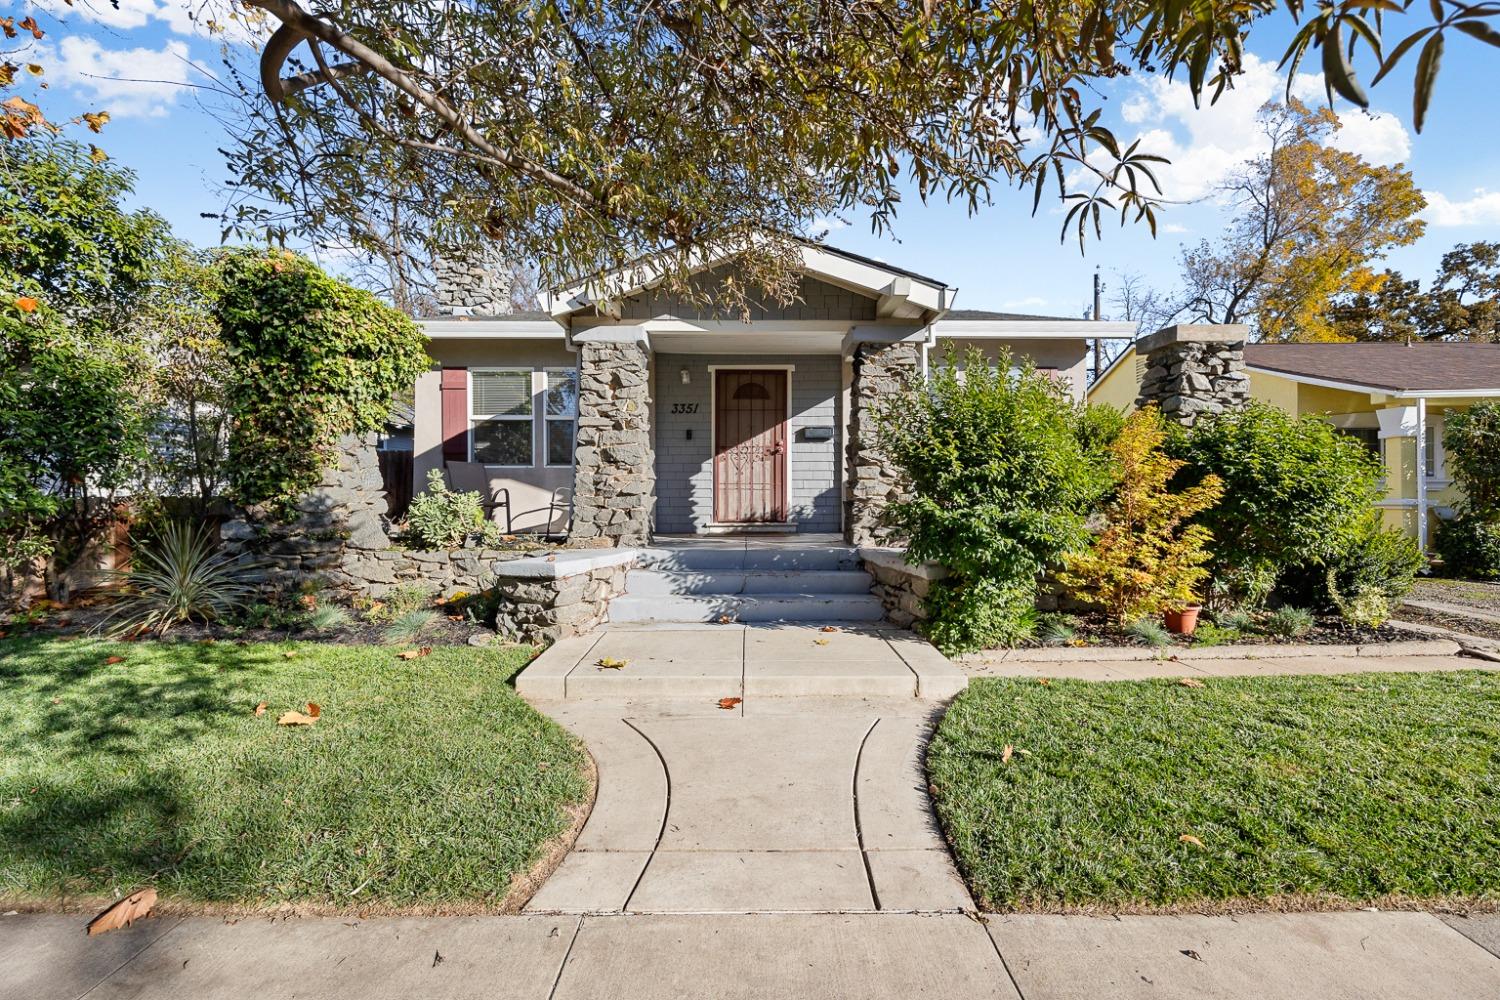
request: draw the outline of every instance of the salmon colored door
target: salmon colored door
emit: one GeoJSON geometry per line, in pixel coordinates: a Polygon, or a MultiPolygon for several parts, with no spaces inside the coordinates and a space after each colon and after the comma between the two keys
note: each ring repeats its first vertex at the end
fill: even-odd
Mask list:
{"type": "Polygon", "coordinates": [[[783,370],[716,370],[715,379],[714,517],[718,523],[751,523],[787,521],[787,372],[783,370]]]}

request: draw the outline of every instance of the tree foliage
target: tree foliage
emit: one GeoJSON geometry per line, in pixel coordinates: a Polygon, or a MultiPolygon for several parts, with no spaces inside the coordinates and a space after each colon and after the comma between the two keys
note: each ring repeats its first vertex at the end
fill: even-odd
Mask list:
{"type": "Polygon", "coordinates": [[[1424,292],[1418,279],[1407,279],[1397,271],[1383,271],[1377,289],[1348,295],[1332,305],[1329,317],[1339,339],[1406,342],[1452,340],[1500,343],[1500,242],[1481,241],[1457,246],[1443,255],[1434,280],[1424,292]]]}
{"type": "Polygon", "coordinates": [[[1292,98],[1286,104],[1264,107],[1260,118],[1272,148],[1246,164],[1220,185],[1217,194],[1232,206],[1234,219],[1218,242],[1202,241],[1182,252],[1183,290],[1173,298],[1172,314],[1205,323],[1251,323],[1262,340],[1322,341],[1339,338],[1339,330],[1329,319],[1330,305],[1338,296],[1375,292],[1382,281],[1370,266],[1390,249],[1415,242],[1425,228],[1418,215],[1426,202],[1405,168],[1373,166],[1360,157],[1327,144],[1341,124],[1329,109],[1312,110],[1292,98]]]}
{"type": "Polygon", "coordinates": [[[935,585],[929,598],[927,629],[934,642],[946,650],[975,649],[1013,638],[1019,617],[1033,608],[1038,576],[1066,553],[1087,545],[1086,517],[1108,484],[1107,458],[1080,444],[1080,428],[1098,425],[1080,420],[1079,410],[1056,381],[1027,364],[1014,367],[1006,352],[992,362],[974,349],[960,359],[951,352],[925,385],[914,387],[889,402],[881,417],[882,444],[894,463],[910,480],[911,496],[889,507],[889,518],[909,535],[908,559],[941,562],[950,575],[935,585]]]}
{"type": "Polygon", "coordinates": [[[306,259],[285,251],[243,250],[227,252],[220,261],[222,290],[215,310],[231,367],[224,393],[232,424],[229,441],[230,486],[237,499],[248,504],[288,505],[316,484],[342,434],[375,431],[388,415],[394,396],[410,387],[429,363],[421,330],[408,318],[366,293],[327,275],[306,259]]]}
{"type": "MultiPolygon", "coordinates": [[[[1181,75],[1197,97],[1217,98],[1241,70],[1244,44],[1256,20],[1281,8],[1303,15],[1302,0],[1198,8],[1157,0],[1023,6],[921,0],[676,3],[355,3],[343,0],[311,10],[295,0],[249,0],[274,28],[258,70],[238,78],[251,116],[239,123],[229,163],[242,196],[227,213],[227,226],[301,233],[317,244],[345,243],[378,255],[494,243],[511,259],[536,260],[547,283],[648,257],[653,273],[681,276],[706,252],[745,252],[754,287],[788,296],[797,247],[783,234],[807,234],[820,216],[868,212],[877,231],[890,226],[904,188],[981,207],[996,184],[1016,183],[1067,203],[1065,230],[1082,238],[1111,214],[1153,225],[1158,198],[1149,150],[1123,144],[1102,124],[1099,82],[1129,73],[1181,75]]],[[[1397,43],[1428,10],[1388,8],[1370,22],[1368,0],[1340,0],[1317,9],[1287,56],[1294,64],[1310,51],[1325,52],[1324,75],[1347,97],[1354,89],[1350,55],[1393,69],[1406,50],[1381,51],[1381,19],[1397,43]]],[[[1459,5],[1436,12],[1426,39],[1482,28],[1492,9],[1459,5]]],[[[1414,86],[1426,105],[1437,65],[1428,59],[1414,86]]]]}
{"type": "Polygon", "coordinates": [[[1211,532],[1203,525],[1186,522],[1211,507],[1223,496],[1223,484],[1212,474],[1178,493],[1169,488],[1170,480],[1187,463],[1168,457],[1162,449],[1166,434],[1158,410],[1150,407],[1134,412],[1108,450],[1114,460],[1115,476],[1113,495],[1104,508],[1105,527],[1086,551],[1066,554],[1058,580],[1077,598],[1102,606],[1120,625],[1197,602],[1200,585],[1207,579],[1211,532]]]}
{"type": "Polygon", "coordinates": [[[1185,486],[1215,475],[1224,485],[1223,499],[1194,519],[1209,528],[1215,540],[1210,567],[1216,586],[1232,600],[1262,603],[1287,571],[1303,565],[1322,566],[1349,548],[1374,502],[1384,495],[1380,482],[1383,469],[1366,448],[1315,414],[1296,416],[1256,400],[1243,409],[1220,414],[1169,435],[1166,448],[1172,457],[1186,462],[1176,485],[1185,486]]]}

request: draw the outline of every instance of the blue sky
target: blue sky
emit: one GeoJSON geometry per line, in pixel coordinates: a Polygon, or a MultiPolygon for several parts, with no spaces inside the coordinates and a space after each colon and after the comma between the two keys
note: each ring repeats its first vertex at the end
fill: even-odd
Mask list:
{"type": "MultiPolygon", "coordinates": [[[[113,120],[96,143],[138,174],[136,201],[164,215],[180,235],[204,246],[218,243],[218,223],[199,216],[222,205],[214,186],[224,175],[217,148],[226,142],[220,126],[203,104],[212,97],[191,85],[210,82],[203,72],[220,73],[219,43],[196,29],[179,0],[79,0],[72,9],[55,2],[35,9],[48,38],[41,45],[50,88],[47,107],[55,116],[103,108],[113,120]]],[[[1144,226],[1112,227],[1081,256],[1076,241],[1060,242],[1061,208],[1047,199],[1033,218],[1030,193],[1001,188],[990,205],[971,217],[963,206],[908,201],[896,224],[896,239],[873,237],[865,216],[830,221],[829,242],[943,279],[960,289],[957,306],[1075,315],[1088,303],[1091,275],[1097,266],[1111,286],[1117,272],[1137,272],[1156,285],[1172,284],[1179,245],[1214,235],[1224,223],[1223,209],[1207,200],[1167,208],[1154,241],[1144,226]]],[[[1458,242],[1500,239],[1500,137],[1493,105],[1500,51],[1461,35],[1453,34],[1423,135],[1416,136],[1410,125],[1412,58],[1373,91],[1370,115],[1340,102],[1341,144],[1379,163],[1405,162],[1429,200],[1427,233],[1418,244],[1393,253],[1388,262],[1409,275],[1429,279],[1442,253],[1458,242]]],[[[1258,23],[1252,33],[1248,72],[1217,105],[1194,111],[1184,85],[1155,78],[1127,78],[1107,85],[1107,121],[1124,140],[1144,135],[1143,147],[1175,161],[1161,173],[1169,198],[1200,199],[1223,172],[1257,151],[1254,110],[1285,87],[1274,68],[1292,28],[1288,18],[1258,23]]],[[[1322,86],[1311,76],[1297,82],[1297,92],[1321,101],[1322,86]]]]}

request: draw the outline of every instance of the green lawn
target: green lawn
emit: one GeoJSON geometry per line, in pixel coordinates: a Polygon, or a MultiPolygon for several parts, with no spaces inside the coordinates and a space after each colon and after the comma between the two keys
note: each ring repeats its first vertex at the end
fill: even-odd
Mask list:
{"type": "Polygon", "coordinates": [[[585,754],[565,732],[527,706],[507,683],[531,655],[529,649],[436,648],[430,656],[402,662],[390,648],[278,644],[184,644],[8,639],[0,645],[0,899],[54,899],[63,894],[99,895],[149,884],[178,899],[254,905],[288,902],[352,908],[450,907],[481,909],[499,906],[514,876],[528,869],[589,793],[585,754]],[[322,719],[307,729],[277,726],[277,715],[311,701],[321,705],[322,719]]]}
{"type": "Polygon", "coordinates": [[[1384,897],[1484,901],[1500,899],[1500,674],[1466,673],[1215,679],[1196,689],[1168,681],[1102,683],[977,679],[948,711],[928,752],[928,766],[939,814],[976,895],[989,909],[1032,909],[1172,907],[1315,895],[1356,902],[1384,897]],[[1007,743],[1017,748],[1008,764],[1002,761],[1007,743]]]}

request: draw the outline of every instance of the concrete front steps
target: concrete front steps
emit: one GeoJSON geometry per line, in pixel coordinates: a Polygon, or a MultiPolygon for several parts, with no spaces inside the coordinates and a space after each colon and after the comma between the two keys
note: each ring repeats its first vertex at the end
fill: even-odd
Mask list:
{"type": "Polygon", "coordinates": [[[879,600],[871,594],[872,578],[861,568],[857,552],[849,546],[772,544],[759,546],[752,542],[742,546],[677,546],[644,550],[641,567],[627,574],[625,593],[611,602],[609,620],[615,624],[742,622],[749,623],[785,622],[789,623],[878,622],[885,614],[879,600]]]}

